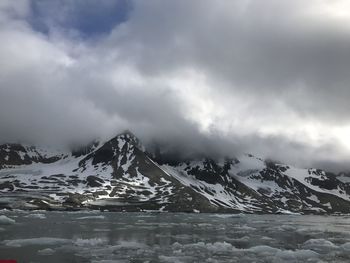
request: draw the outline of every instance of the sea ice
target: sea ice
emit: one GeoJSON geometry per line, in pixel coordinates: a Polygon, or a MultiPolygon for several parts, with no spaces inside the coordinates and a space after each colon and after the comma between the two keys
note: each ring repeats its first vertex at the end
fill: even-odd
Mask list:
{"type": "Polygon", "coordinates": [[[105,219],[105,216],[101,215],[96,215],[98,216],[88,216],[76,218],[78,220],[94,219],[105,219]]]}
{"type": "Polygon", "coordinates": [[[0,215],[0,225],[3,224],[1,225],[6,225],[15,224],[16,221],[4,215],[0,215]]]}
{"type": "Polygon", "coordinates": [[[54,254],[55,251],[54,250],[50,248],[46,248],[46,249],[39,250],[38,253],[40,255],[50,255],[54,254]]]}
{"type": "Polygon", "coordinates": [[[45,214],[30,214],[24,217],[30,218],[45,219],[46,219],[46,218],[45,214]]]}
{"type": "Polygon", "coordinates": [[[312,250],[322,254],[328,253],[331,251],[339,249],[339,247],[335,245],[331,242],[327,240],[323,239],[309,239],[301,246],[305,249],[307,249],[312,250]]]}
{"type": "Polygon", "coordinates": [[[59,238],[47,237],[38,237],[40,238],[21,239],[7,240],[3,241],[3,244],[7,245],[5,246],[15,247],[19,247],[33,245],[55,245],[66,244],[72,242],[68,239],[59,238]]]}
{"type": "Polygon", "coordinates": [[[106,243],[106,240],[99,238],[95,238],[87,239],[77,238],[74,243],[76,246],[80,246],[84,247],[89,246],[98,246],[106,243]]]}

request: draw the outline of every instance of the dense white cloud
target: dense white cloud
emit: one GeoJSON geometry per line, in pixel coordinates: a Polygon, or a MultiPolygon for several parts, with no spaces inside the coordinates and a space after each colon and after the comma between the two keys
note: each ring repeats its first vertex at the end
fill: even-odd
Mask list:
{"type": "MultiPolygon", "coordinates": [[[[345,1],[314,0],[310,1],[247,0],[233,1],[157,1],[133,1],[126,20],[121,20],[101,35],[80,34],[78,28],[68,25],[83,3],[79,1],[74,4],[61,0],[53,4],[35,5],[40,11],[32,9],[33,1],[2,1],[0,5],[0,141],[18,141],[68,143],[76,141],[86,141],[97,136],[110,136],[124,129],[130,129],[147,142],[155,140],[181,151],[222,153],[255,152],[267,157],[307,165],[317,162],[342,162],[349,157],[350,147],[349,131],[350,127],[349,107],[350,29],[350,5],[345,1]],[[33,15],[51,14],[40,20],[49,29],[42,33],[33,23],[33,15]],[[63,7],[56,12],[51,9],[58,5],[63,7]]],[[[91,0],[88,5],[92,12],[104,12],[99,2],[91,0]]],[[[109,8],[113,1],[109,1],[105,8],[109,8]]]]}

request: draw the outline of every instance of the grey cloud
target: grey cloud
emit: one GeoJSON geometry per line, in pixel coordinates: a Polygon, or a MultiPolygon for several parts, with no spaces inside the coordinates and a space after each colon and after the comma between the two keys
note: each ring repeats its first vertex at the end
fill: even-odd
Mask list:
{"type": "MultiPolygon", "coordinates": [[[[30,1],[9,2],[0,7],[0,36],[2,40],[0,51],[0,141],[52,142],[62,144],[78,141],[82,143],[97,137],[109,137],[125,129],[130,129],[150,146],[156,141],[169,151],[178,152],[185,156],[197,153],[219,156],[232,155],[251,152],[270,158],[302,165],[323,164],[343,161],[349,154],[331,135],[318,145],[290,131],[310,123],[316,123],[323,127],[341,126],[349,123],[348,113],[349,83],[350,54],[349,50],[350,29],[329,18],[304,14],[310,6],[320,4],[323,0],[312,0],[309,5],[303,1],[197,1],[134,1],[127,20],[114,26],[110,32],[94,40],[72,37],[69,26],[75,7],[65,1],[56,1],[63,7],[60,16],[54,21],[45,19],[39,20],[49,28],[48,32],[39,32],[33,27],[30,1]],[[214,105],[209,114],[213,121],[204,131],[201,125],[202,120],[196,120],[195,107],[208,101],[214,105]],[[173,87],[175,79],[183,79],[186,69],[205,78],[204,83],[195,81],[192,87],[173,87]],[[266,135],[261,131],[265,126],[273,130],[272,134],[266,135]]],[[[42,8],[41,12],[54,11],[47,6],[42,8]]]]}
{"type": "MultiPolygon", "coordinates": [[[[348,89],[350,60],[349,44],[350,40],[349,29],[327,18],[316,20],[302,14],[308,5],[301,1],[291,1],[280,3],[276,1],[190,1],[178,1],[174,4],[167,1],[150,1],[136,6],[130,17],[130,23],[125,24],[124,31],[117,29],[110,42],[121,41],[124,45],[125,56],[132,57],[139,68],[147,74],[162,74],[166,71],[172,71],[185,67],[196,67],[215,79],[227,81],[228,94],[237,90],[257,94],[259,98],[275,96],[289,107],[303,115],[310,115],[330,123],[336,119],[348,122],[347,115],[349,108],[347,100],[350,94],[348,89]],[[243,8],[241,3],[246,3],[243,8]]],[[[317,4],[317,0],[309,5],[317,4]]]]}

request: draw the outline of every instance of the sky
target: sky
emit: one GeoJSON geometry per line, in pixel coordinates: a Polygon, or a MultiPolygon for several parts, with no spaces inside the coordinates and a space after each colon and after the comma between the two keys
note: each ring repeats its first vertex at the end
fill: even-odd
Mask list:
{"type": "Polygon", "coordinates": [[[129,0],[51,0],[0,0],[0,142],[49,143],[63,145],[84,143],[95,138],[108,138],[126,129],[130,130],[149,146],[156,142],[165,149],[186,155],[202,153],[220,156],[248,153],[300,166],[313,166],[337,170],[350,169],[348,162],[350,155],[350,3],[346,0],[190,0],[129,0]]]}

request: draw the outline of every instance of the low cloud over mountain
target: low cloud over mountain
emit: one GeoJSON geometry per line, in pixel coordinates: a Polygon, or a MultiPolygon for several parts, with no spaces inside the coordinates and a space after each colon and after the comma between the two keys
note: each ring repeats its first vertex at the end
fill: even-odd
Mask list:
{"type": "Polygon", "coordinates": [[[253,152],[266,157],[304,166],[317,165],[345,169],[350,150],[349,83],[350,4],[344,0],[279,1],[275,0],[259,1],[156,1],[78,1],[58,0],[48,2],[36,0],[4,1],[0,2],[0,142],[16,141],[63,144],[84,143],[98,137],[110,137],[125,129],[131,130],[150,146],[155,142],[174,152],[220,155],[253,152]]]}

